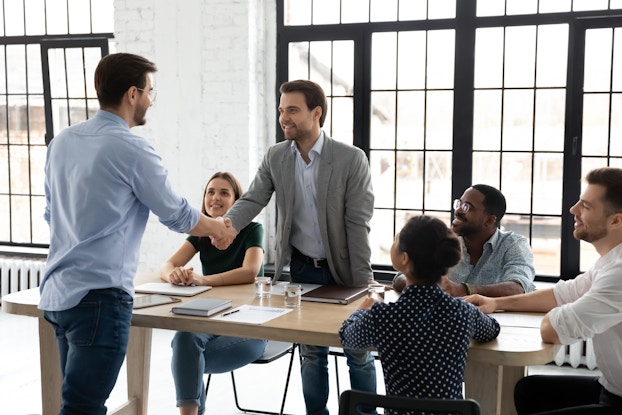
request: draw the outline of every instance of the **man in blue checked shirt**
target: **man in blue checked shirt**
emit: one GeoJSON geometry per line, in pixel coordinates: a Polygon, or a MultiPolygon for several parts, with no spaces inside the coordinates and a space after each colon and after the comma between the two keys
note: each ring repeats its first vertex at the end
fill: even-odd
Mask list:
{"type": "MultiPolygon", "coordinates": [[[[441,279],[440,287],[453,296],[463,296],[477,293],[491,297],[505,296],[529,292],[535,289],[533,282],[535,275],[532,252],[527,238],[514,232],[499,230],[500,222],[506,212],[506,198],[497,188],[483,184],[477,184],[468,188],[459,199],[454,200],[454,219],[451,224],[452,228],[460,237],[462,245],[462,260],[441,279]]],[[[406,279],[399,273],[394,280],[394,288],[400,292],[406,279]]]]}

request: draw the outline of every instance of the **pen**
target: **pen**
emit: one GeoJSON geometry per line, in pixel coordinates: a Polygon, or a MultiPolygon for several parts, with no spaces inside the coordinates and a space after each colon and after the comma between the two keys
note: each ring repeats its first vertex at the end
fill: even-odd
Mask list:
{"type": "Polygon", "coordinates": [[[223,317],[230,315],[239,311],[241,310],[238,309],[236,310],[234,310],[230,312],[229,312],[224,313],[220,316],[223,317]]]}

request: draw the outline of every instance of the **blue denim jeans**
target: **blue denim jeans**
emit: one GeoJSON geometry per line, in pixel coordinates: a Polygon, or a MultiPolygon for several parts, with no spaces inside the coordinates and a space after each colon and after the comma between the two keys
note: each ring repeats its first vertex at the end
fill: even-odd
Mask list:
{"type": "Polygon", "coordinates": [[[126,353],[129,336],[133,302],[131,295],[120,289],[110,288],[90,291],[75,308],[62,311],[44,311],[44,318],[53,325],[59,348],[60,362],[63,378],[61,415],[105,415],[107,411],[105,403],[115,384],[126,353]]]}
{"type": "MultiPolygon", "coordinates": [[[[327,404],[329,392],[328,369],[328,357],[329,347],[306,345],[300,345],[300,354],[302,359],[301,368],[302,385],[307,415],[324,415],[328,414],[327,404]]],[[[344,349],[349,369],[351,388],[376,394],[376,372],[374,358],[368,351],[344,349]]],[[[291,282],[321,284],[325,285],[336,284],[328,268],[316,268],[292,257],[290,263],[291,282]]]]}
{"type": "Polygon", "coordinates": [[[203,378],[203,374],[213,374],[230,372],[254,361],[262,355],[267,344],[267,340],[261,340],[206,334],[182,332],[176,332],[171,344],[173,352],[171,367],[176,390],[177,407],[192,404],[198,405],[198,415],[205,413],[206,393],[203,378]]]}

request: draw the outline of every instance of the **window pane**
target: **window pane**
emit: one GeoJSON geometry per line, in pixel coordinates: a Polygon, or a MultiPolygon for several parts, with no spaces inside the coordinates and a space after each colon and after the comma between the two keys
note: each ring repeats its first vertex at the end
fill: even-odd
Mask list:
{"type": "Polygon", "coordinates": [[[331,129],[326,131],[330,131],[331,137],[338,141],[350,144],[353,144],[353,128],[354,124],[353,119],[353,98],[332,98],[330,107],[328,111],[331,113],[331,129]]]}
{"type": "Polygon", "coordinates": [[[43,94],[43,80],[41,62],[41,53],[39,45],[27,45],[27,62],[28,92],[31,94],[43,94]]]}
{"type": "Polygon", "coordinates": [[[566,12],[571,10],[571,0],[539,0],[539,13],[545,13],[566,12]]]}
{"type": "Polygon", "coordinates": [[[425,179],[425,193],[424,206],[426,210],[438,210],[449,209],[452,200],[451,189],[452,178],[451,174],[452,164],[452,156],[451,152],[426,152],[425,179]]]}
{"type": "Polygon", "coordinates": [[[486,28],[476,30],[474,84],[476,88],[502,87],[503,83],[503,54],[504,32],[504,28],[486,28]]]}
{"type": "MultiPolygon", "coordinates": [[[[46,158],[47,146],[30,146],[30,168],[31,186],[30,193],[40,195],[44,195],[44,179],[44,169],[46,158]]],[[[41,210],[41,215],[44,213],[41,210]]]]}
{"type": "Polygon", "coordinates": [[[622,94],[612,94],[611,123],[610,154],[613,156],[622,156],[622,94]]]}
{"type": "Polygon", "coordinates": [[[333,95],[353,96],[354,81],[354,41],[333,41],[333,58],[332,62],[333,82],[333,95]]]}
{"type": "Polygon", "coordinates": [[[309,75],[309,42],[299,42],[297,43],[290,43],[288,48],[289,50],[289,57],[288,66],[289,80],[304,79],[308,79],[309,75]]]}
{"type": "Polygon", "coordinates": [[[46,10],[54,10],[54,13],[47,13],[46,17],[47,19],[47,34],[68,34],[67,7],[67,0],[46,0],[46,10]]]}
{"type": "Polygon", "coordinates": [[[502,177],[501,190],[506,198],[507,204],[507,211],[514,213],[526,213],[530,212],[530,208],[532,196],[531,187],[531,175],[532,153],[504,153],[502,157],[501,170],[502,168],[501,177],[502,177]]]}
{"type": "Polygon", "coordinates": [[[420,151],[401,151],[397,153],[397,173],[396,196],[396,204],[398,208],[405,209],[422,209],[424,196],[423,184],[424,180],[424,153],[420,151]]]}
{"type": "Polygon", "coordinates": [[[473,152],[473,162],[472,183],[474,184],[478,183],[487,184],[498,189],[500,188],[500,153],[496,152],[473,152]]]}
{"type": "Polygon", "coordinates": [[[11,207],[11,219],[12,241],[19,243],[31,243],[31,238],[30,232],[31,228],[31,214],[30,197],[26,196],[16,196],[14,195],[10,197],[11,207]]]}
{"type": "Polygon", "coordinates": [[[0,144],[8,144],[8,133],[7,116],[6,95],[0,95],[0,144]]]}
{"type": "Polygon", "coordinates": [[[65,69],[66,64],[65,59],[64,49],[49,49],[48,52],[49,66],[50,84],[51,98],[67,98],[67,81],[65,69]]]}
{"type": "Polygon", "coordinates": [[[537,12],[537,4],[538,4],[537,0],[507,0],[507,15],[533,14],[537,12]]]}
{"type": "Polygon", "coordinates": [[[89,4],[91,3],[90,1],[80,0],[68,0],[69,18],[69,33],[73,34],[84,33],[91,33],[91,16],[89,4]]]}
{"type": "Polygon", "coordinates": [[[562,87],[566,86],[567,62],[568,28],[567,24],[555,25],[539,26],[538,31],[537,74],[536,85],[540,87],[552,87],[557,86],[562,87]]]}
{"type": "Polygon", "coordinates": [[[22,36],[25,34],[24,21],[24,13],[23,2],[14,0],[12,1],[4,1],[5,24],[6,36],[22,36]]]}
{"type": "Polygon", "coordinates": [[[72,98],[86,98],[85,83],[84,63],[82,49],[76,48],[66,49],[66,56],[67,66],[66,68],[67,78],[71,80],[68,84],[68,95],[72,98]]]}
{"type": "Polygon", "coordinates": [[[67,101],[64,99],[54,99],[51,101],[52,107],[52,114],[54,130],[54,137],[63,129],[69,126],[69,115],[67,101]]]}
{"type": "Polygon", "coordinates": [[[380,149],[390,149],[394,148],[395,142],[395,116],[396,112],[395,103],[396,96],[395,92],[371,92],[371,108],[370,143],[371,148],[380,149]]]}
{"type": "Polygon", "coordinates": [[[607,155],[608,139],[609,100],[609,94],[584,94],[583,118],[582,151],[582,155],[607,155]]]}
{"type": "Polygon", "coordinates": [[[372,177],[372,185],[374,190],[375,200],[375,207],[380,208],[394,208],[395,190],[395,152],[391,151],[370,151],[370,166],[372,177]]]}
{"type": "MultiPolygon", "coordinates": [[[[6,86],[5,78],[6,72],[5,49],[5,46],[1,45],[0,46],[0,93],[7,93],[6,86]]],[[[0,11],[0,18],[1,16],[1,9],[0,11]]]]}
{"type": "Polygon", "coordinates": [[[613,55],[613,75],[612,84],[613,90],[618,92],[622,91],[622,28],[616,28],[614,34],[613,55]]]}
{"type": "Polygon", "coordinates": [[[608,0],[573,0],[573,11],[599,10],[606,9],[608,8],[608,0]]]}
{"type": "Polygon", "coordinates": [[[532,146],[533,128],[533,106],[534,92],[531,90],[506,90],[504,94],[503,121],[503,150],[530,150],[534,147],[532,146]]]}
{"type": "Polygon", "coordinates": [[[534,83],[536,26],[521,26],[519,27],[510,27],[506,28],[505,58],[505,78],[504,82],[506,87],[533,87],[534,83]]]}
{"type": "Polygon", "coordinates": [[[565,118],[565,90],[561,89],[536,90],[535,133],[535,150],[542,151],[563,151],[564,146],[565,118]]]}
{"type": "Polygon", "coordinates": [[[398,32],[398,88],[403,89],[421,89],[425,88],[425,78],[426,72],[425,68],[426,58],[426,31],[414,31],[412,32],[398,32]]]}
{"type": "Polygon", "coordinates": [[[25,12],[26,35],[32,36],[35,35],[45,35],[45,0],[29,0],[24,3],[26,7],[25,12]]]}
{"type": "Polygon", "coordinates": [[[396,65],[397,59],[396,52],[397,36],[395,32],[387,33],[372,33],[372,61],[371,86],[373,90],[384,89],[394,89],[396,86],[396,65]]]}
{"type": "Polygon", "coordinates": [[[533,192],[534,196],[532,201],[533,205],[532,213],[540,214],[550,214],[557,215],[561,213],[562,209],[561,203],[562,199],[563,181],[563,153],[556,154],[546,153],[536,153],[534,156],[534,167],[533,172],[534,178],[533,182],[534,186],[533,192]]]}
{"type": "Polygon", "coordinates": [[[91,75],[95,73],[95,70],[101,58],[102,51],[98,48],[84,48],[85,63],[85,67],[84,72],[87,74],[91,74],[86,76],[87,97],[92,98],[97,98],[97,94],[94,85],[94,76],[91,75]]]}
{"type": "Polygon", "coordinates": [[[429,19],[436,19],[455,18],[456,14],[456,0],[431,0],[427,2],[429,7],[428,16],[429,19]]]}
{"type": "Polygon", "coordinates": [[[397,135],[397,147],[401,149],[422,149],[424,145],[424,134],[425,96],[425,92],[419,91],[404,91],[398,92],[397,135]]]}
{"type": "Polygon", "coordinates": [[[369,22],[369,0],[342,0],[341,9],[341,22],[346,23],[369,22]]]}
{"type": "Polygon", "coordinates": [[[531,245],[534,256],[534,265],[536,269],[536,274],[541,275],[559,276],[561,260],[561,217],[543,217],[533,216],[531,245]]]}
{"type": "Polygon", "coordinates": [[[8,149],[8,145],[0,145],[0,194],[9,194],[9,176],[8,149]]]}
{"type": "Polygon", "coordinates": [[[437,149],[451,149],[453,142],[453,92],[449,91],[431,91],[427,93],[426,128],[426,147],[437,149]]]}
{"type": "Polygon", "coordinates": [[[397,8],[398,0],[371,0],[370,20],[373,22],[388,21],[397,21],[397,8]]]}
{"type": "Polygon", "coordinates": [[[609,91],[611,78],[611,65],[612,29],[606,28],[604,29],[591,29],[586,31],[585,46],[584,88],[585,92],[596,92],[609,91]]]}
{"type": "Polygon", "coordinates": [[[9,167],[11,172],[11,193],[29,194],[30,190],[29,159],[28,146],[20,145],[13,145],[9,147],[10,153],[9,167]]]}
{"type": "Polygon", "coordinates": [[[10,199],[8,195],[0,195],[0,240],[5,241],[10,241],[10,225],[11,221],[10,210],[10,199]]]}
{"type": "Polygon", "coordinates": [[[8,110],[9,142],[12,144],[28,144],[28,138],[27,97],[24,95],[8,96],[8,104],[9,102],[8,110]]]}
{"type": "Polygon", "coordinates": [[[33,96],[31,95],[29,99],[28,113],[29,141],[30,144],[34,144],[45,145],[45,135],[46,129],[45,122],[44,105],[43,96],[33,96]]]}
{"type": "Polygon", "coordinates": [[[319,84],[327,95],[332,95],[332,91],[330,75],[326,73],[326,68],[332,68],[332,42],[328,41],[322,41],[320,42],[310,42],[310,77],[309,79],[319,84]]]}
{"type": "Polygon", "coordinates": [[[403,0],[399,2],[399,20],[403,21],[414,20],[425,20],[427,15],[427,0],[417,0],[403,1],[403,0]]]}
{"type": "Polygon", "coordinates": [[[392,210],[383,210],[375,209],[370,223],[371,229],[369,237],[372,254],[371,261],[373,263],[386,264],[391,264],[390,253],[390,249],[393,242],[395,233],[394,218],[394,214],[392,210]]]}
{"type": "MultiPolygon", "coordinates": [[[[92,0],[91,2],[92,26],[93,33],[105,33],[114,31],[114,11],[113,2],[111,1],[92,0]]],[[[296,1],[304,4],[304,0],[296,1]]]]}
{"type": "Polygon", "coordinates": [[[505,14],[505,0],[477,0],[476,16],[500,16],[505,14]]]}
{"type": "Polygon", "coordinates": [[[340,19],[340,2],[332,0],[313,0],[312,4],[313,14],[313,25],[330,24],[335,24],[339,23],[340,19]]]}
{"type": "Polygon", "coordinates": [[[500,150],[501,140],[501,111],[502,107],[501,100],[501,90],[492,90],[474,91],[474,92],[474,115],[473,148],[476,150],[500,150]]]}
{"type": "Polygon", "coordinates": [[[429,31],[428,33],[427,78],[427,88],[453,88],[454,76],[455,34],[453,30],[440,30],[436,31],[429,31]]]}
{"type": "Polygon", "coordinates": [[[49,244],[50,234],[49,226],[43,217],[45,206],[45,196],[34,196],[31,198],[32,208],[32,220],[33,224],[32,233],[33,231],[32,243],[49,244]]]}
{"type": "Polygon", "coordinates": [[[7,89],[9,93],[26,93],[26,60],[25,53],[26,49],[24,45],[6,45],[7,59],[7,65],[10,69],[7,74],[7,89]]]}

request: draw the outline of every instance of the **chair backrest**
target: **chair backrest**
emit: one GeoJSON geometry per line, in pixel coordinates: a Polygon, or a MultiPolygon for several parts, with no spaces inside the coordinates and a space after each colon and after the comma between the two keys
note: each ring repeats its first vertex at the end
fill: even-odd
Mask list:
{"type": "Polygon", "coordinates": [[[438,399],[422,399],[406,397],[378,395],[370,393],[352,390],[348,390],[341,393],[339,404],[339,415],[355,415],[363,414],[362,408],[378,407],[395,411],[398,413],[419,413],[416,411],[426,411],[427,414],[436,414],[441,415],[449,414],[472,415],[480,415],[480,409],[479,405],[476,401],[469,399],[462,400],[438,399]]]}

